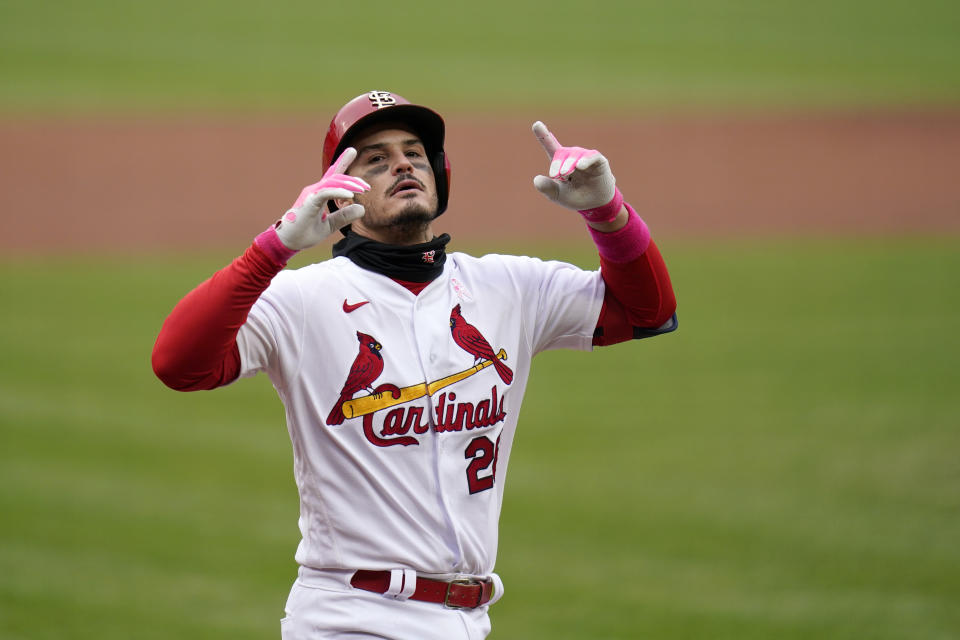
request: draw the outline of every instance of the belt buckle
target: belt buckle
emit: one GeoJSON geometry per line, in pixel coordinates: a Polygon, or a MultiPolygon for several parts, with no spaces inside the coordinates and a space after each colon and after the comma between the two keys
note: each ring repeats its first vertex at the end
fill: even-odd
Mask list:
{"type": "MultiPolygon", "coordinates": [[[[453,585],[476,586],[482,585],[481,581],[474,578],[459,578],[448,581],[447,585],[447,590],[442,604],[445,608],[452,609],[462,609],[475,608],[476,605],[472,606],[463,606],[451,604],[449,601],[453,585]]],[[[482,590],[481,592],[481,596],[478,597],[478,604],[482,596],[482,590]]]]}

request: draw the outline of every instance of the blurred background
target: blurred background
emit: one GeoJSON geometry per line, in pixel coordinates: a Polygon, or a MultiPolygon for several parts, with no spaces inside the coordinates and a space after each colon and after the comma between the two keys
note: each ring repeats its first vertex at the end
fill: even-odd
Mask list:
{"type": "MultiPolygon", "coordinates": [[[[626,197],[645,216],[670,268],[679,303],[677,333],[594,353],[544,353],[535,363],[506,484],[498,567],[508,595],[491,610],[495,638],[960,638],[960,402],[956,398],[960,316],[960,4],[944,1],[737,1],[486,3],[167,2],[163,4],[0,0],[0,638],[274,638],[295,570],[297,500],[281,406],[265,377],[209,393],[175,394],[153,377],[148,358],[159,326],[178,298],[242,251],[319,174],[320,148],[329,118],[344,101],[367,90],[388,89],[440,111],[447,121],[453,180],[450,210],[438,222],[456,250],[529,254],[595,268],[598,260],[579,220],[546,203],[531,184],[548,167],[529,125],[543,119],[562,142],[603,150],[626,197]]],[[[329,243],[297,256],[292,267],[327,258],[329,243]]]]}

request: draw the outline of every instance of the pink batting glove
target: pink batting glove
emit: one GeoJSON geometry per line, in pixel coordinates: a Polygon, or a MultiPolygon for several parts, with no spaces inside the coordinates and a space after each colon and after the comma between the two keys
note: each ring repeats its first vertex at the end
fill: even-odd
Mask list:
{"type": "Polygon", "coordinates": [[[362,205],[354,203],[339,209],[332,213],[328,213],[326,205],[329,200],[354,198],[354,194],[366,192],[370,189],[370,185],[360,178],[346,175],[345,172],[356,157],[357,150],[349,146],[328,169],[319,182],[305,187],[293,205],[273,227],[277,236],[284,246],[291,250],[297,251],[316,245],[334,232],[363,216],[365,212],[362,205]]]}
{"type": "MultiPolygon", "coordinates": [[[[605,211],[618,193],[615,186],[615,179],[611,171],[607,159],[597,150],[562,146],[542,122],[538,121],[533,124],[533,132],[551,160],[548,176],[539,175],[534,178],[534,186],[549,199],[567,208],[579,211],[590,221],[604,222],[609,220],[600,219],[592,212],[605,211]]],[[[617,206],[610,219],[614,218],[619,210],[617,206]]]]}

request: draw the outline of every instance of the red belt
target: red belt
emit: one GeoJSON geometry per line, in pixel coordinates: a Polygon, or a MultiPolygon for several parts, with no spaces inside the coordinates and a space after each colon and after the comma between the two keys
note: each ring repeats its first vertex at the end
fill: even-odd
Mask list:
{"type": "MultiPolygon", "coordinates": [[[[417,577],[416,588],[410,599],[441,604],[449,608],[476,608],[489,603],[493,594],[493,582],[474,579],[457,579],[446,581],[417,577]]],[[[377,593],[384,593],[389,589],[391,578],[391,571],[380,571],[358,570],[349,581],[353,587],[377,593]]]]}

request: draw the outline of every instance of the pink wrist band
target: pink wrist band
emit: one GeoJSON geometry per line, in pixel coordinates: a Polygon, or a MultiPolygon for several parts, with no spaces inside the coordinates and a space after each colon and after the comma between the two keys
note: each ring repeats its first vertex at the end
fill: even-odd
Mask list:
{"type": "Polygon", "coordinates": [[[580,210],[579,213],[587,220],[591,222],[609,222],[614,220],[619,212],[623,204],[623,197],[619,189],[615,187],[615,192],[611,201],[603,206],[586,210],[580,210]]]}
{"type": "Polygon", "coordinates": [[[254,241],[263,252],[280,266],[285,266],[287,262],[298,251],[287,248],[280,239],[276,231],[275,226],[271,225],[270,227],[256,237],[254,241]]]}
{"type": "Polygon", "coordinates": [[[628,210],[628,220],[626,225],[620,229],[609,233],[598,231],[587,225],[591,235],[597,247],[600,256],[612,262],[621,263],[631,262],[642,255],[647,249],[650,243],[651,236],[647,225],[629,204],[622,203],[628,210]]]}

